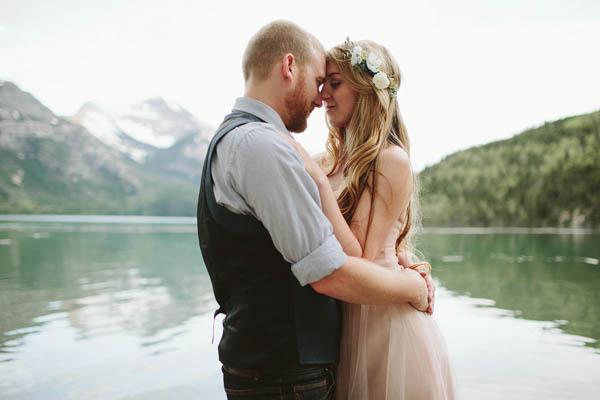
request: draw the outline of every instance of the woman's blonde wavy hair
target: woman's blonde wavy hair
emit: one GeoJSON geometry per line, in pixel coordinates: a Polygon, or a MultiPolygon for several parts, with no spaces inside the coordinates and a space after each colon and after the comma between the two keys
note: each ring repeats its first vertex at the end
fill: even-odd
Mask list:
{"type": "MultiPolygon", "coordinates": [[[[404,149],[410,157],[410,146],[406,128],[403,122],[396,97],[392,97],[387,89],[376,89],[371,76],[365,71],[354,72],[346,48],[342,43],[327,52],[327,62],[336,62],[345,82],[351,86],[358,94],[357,102],[347,128],[335,128],[326,120],[329,131],[326,147],[328,155],[324,161],[330,175],[334,173],[338,167],[343,167],[343,188],[338,196],[338,204],[346,220],[350,225],[360,197],[367,189],[371,196],[371,209],[367,229],[368,233],[372,220],[375,181],[379,178],[376,173],[377,158],[388,145],[397,145],[404,149]]],[[[398,89],[400,84],[400,71],[396,62],[386,48],[371,41],[353,42],[370,53],[374,52],[382,61],[381,70],[394,80],[398,89]]],[[[402,226],[395,247],[402,245],[412,249],[411,227],[418,223],[416,209],[417,189],[415,180],[412,197],[408,205],[405,216],[401,216],[402,226]]]]}

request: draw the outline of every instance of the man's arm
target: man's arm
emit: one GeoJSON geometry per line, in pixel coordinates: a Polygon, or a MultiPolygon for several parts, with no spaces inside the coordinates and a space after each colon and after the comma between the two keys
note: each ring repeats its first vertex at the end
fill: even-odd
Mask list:
{"type": "Polygon", "coordinates": [[[277,132],[263,127],[249,127],[232,153],[226,153],[230,164],[228,170],[232,187],[245,201],[252,212],[263,224],[270,234],[275,246],[285,259],[292,264],[292,271],[302,285],[311,284],[316,291],[349,302],[370,304],[411,303],[418,309],[425,310],[422,299],[427,299],[426,284],[416,271],[389,270],[363,259],[346,256],[334,235],[332,226],[322,211],[318,188],[306,170],[304,163],[292,145],[277,132]]]}
{"type": "MultiPolygon", "coordinates": [[[[422,311],[433,312],[433,295],[435,288],[429,276],[422,275],[425,280],[420,277],[418,272],[411,270],[405,259],[403,264],[407,269],[403,271],[391,270],[369,262],[363,258],[357,258],[363,255],[366,232],[362,232],[362,244],[357,238],[356,233],[351,230],[341,213],[328,179],[320,166],[304,149],[300,144],[286,137],[303,159],[307,171],[318,187],[324,213],[333,225],[335,235],[346,253],[349,257],[343,266],[324,278],[311,284],[314,289],[321,293],[350,303],[367,304],[411,303],[414,307],[422,311]]],[[[379,210],[386,210],[382,220],[377,222],[384,228],[379,230],[386,234],[391,228],[388,221],[396,221],[402,209],[405,209],[411,190],[405,190],[401,199],[391,199],[386,203],[377,205],[379,210]],[[399,210],[388,210],[387,204],[398,204],[399,210]]],[[[405,181],[393,182],[398,177],[392,176],[392,186],[402,188],[411,188],[412,172],[408,163],[403,169],[407,172],[405,181]]],[[[378,240],[382,241],[386,238],[380,234],[378,240]]],[[[376,243],[375,247],[380,248],[383,243],[376,243]]],[[[394,172],[402,169],[395,165],[394,172]]],[[[371,211],[371,207],[367,207],[367,216],[371,211]]],[[[371,250],[372,258],[376,255],[371,250]]],[[[376,189],[376,193],[384,191],[376,189]]]]}
{"type": "Polygon", "coordinates": [[[385,268],[361,258],[349,256],[344,264],[332,273],[318,281],[311,283],[312,288],[319,293],[350,303],[363,304],[375,304],[410,303],[419,310],[424,311],[428,308],[428,295],[427,284],[420,273],[411,269],[397,270],[385,268]]]}

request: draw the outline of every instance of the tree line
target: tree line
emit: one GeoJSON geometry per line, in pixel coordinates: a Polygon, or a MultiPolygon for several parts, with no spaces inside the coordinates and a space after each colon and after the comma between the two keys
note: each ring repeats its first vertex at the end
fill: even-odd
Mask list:
{"type": "Polygon", "coordinates": [[[490,226],[567,227],[600,228],[600,111],[546,123],[539,127],[528,130],[509,139],[494,142],[455,153],[447,157],[435,165],[425,169],[419,174],[421,211],[424,226],[490,226]]]}

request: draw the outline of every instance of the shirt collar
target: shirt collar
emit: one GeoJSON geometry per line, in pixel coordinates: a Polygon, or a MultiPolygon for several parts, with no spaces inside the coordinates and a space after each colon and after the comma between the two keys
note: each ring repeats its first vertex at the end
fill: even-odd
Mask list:
{"type": "Polygon", "coordinates": [[[279,130],[283,131],[289,135],[289,133],[279,114],[271,107],[255,99],[247,97],[241,97],[236,99],[233,109],[233,111],[243,111],[254,115],[265,121],[265,122],[275,126],[279,130]]]}

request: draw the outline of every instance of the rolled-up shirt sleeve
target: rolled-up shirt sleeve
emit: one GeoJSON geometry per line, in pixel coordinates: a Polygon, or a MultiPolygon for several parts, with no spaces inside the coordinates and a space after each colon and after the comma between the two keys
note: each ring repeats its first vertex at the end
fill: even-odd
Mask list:
{"type": "Polygon", "coordinates": [[[239,195],[244,198],[252,214],[261,221],[270,234],[275,247],[282,255],[284,259],[292,264],[292,271],[302,286],[315,282],[330,274],[344,264],[347,257],[333,233],[332,225],[323,213],[317,186],[305,169],[304,162],[290,143],[275,129],[265,124],[257,124],[245,133],[243,137],[232,150],[230,167],[228,171],[228,181],[239,195]]]}

